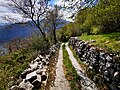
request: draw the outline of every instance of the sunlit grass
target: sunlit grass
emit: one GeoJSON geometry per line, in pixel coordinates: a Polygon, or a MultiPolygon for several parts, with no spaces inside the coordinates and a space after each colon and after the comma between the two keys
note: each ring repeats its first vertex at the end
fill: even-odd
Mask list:
{"type": "Polygon", "coordinates": [[[94,45],[99,47],[103,49],[112,52],[110,51],[115,52],[117,52],[115,51],[120,52],[120,33],[110,33],[112,34],[108,34],[96,35],[83,35],[79,37],[81,39],[86,41],[91,40],[96,40],[96,42],[92,43],[94,45]]]}

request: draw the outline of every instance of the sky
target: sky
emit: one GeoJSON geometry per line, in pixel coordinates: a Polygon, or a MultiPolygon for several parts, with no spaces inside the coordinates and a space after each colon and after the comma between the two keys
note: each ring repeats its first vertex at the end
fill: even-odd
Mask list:
{"type": "MultiPolygon", "coordinates": [[[[18,20],[22,20],[22,18],[21,15],[14,13],[7,8],[2,6],[3,4],[5,4],[5,0],[0,0],[0,25],[4,25],[4,23],[9,23],[6,20],[3,20],[3,17],[7,15],[10,16],[11,18],[14,18],[18,20]]],[[[63,19],[65,19],[66,21],[74,21],[68,17],[72,16],[72,15],[74,13],[73,10],[72,11],[69,11],[69,10],[64,10],[63,8],[60,12],[63,14],[63,19]]],[[[64,6],[65,5],[66,6],[70,5],[67,2],[65,3],[63,2],[63,0],[52,0],[50,1],[50,4],[49,4],[50,6],[54,6],[54,5],[60,5],[60,6],[64,6]]],[[[75,1],[78,1],[78,0],[75,0],[75,1]]],[[[74,2],[71,2],[74,3],[74,2]]],[[[79,1],[80,1],[80,0],[79,1]]],[[[75,11],[75,10],[74,10],[75,11]]]]}
{"type": "MultiPolygon", "coordinates": [[[[9,23],[7,21],[3,20],[3,18],[2,17],[7,15],[13,18],[20,20],[22,20],[21,15],[17,14],[14,13],[7,8],[2,6],[4,3],[5,5],[5,0],[0,0],[0,25],[4,24],[5,23],[9,23]]],[[[74,10],[67,10],[63,9],[60,11],[63,15],[63,19],[67,20],[68,21],[72,21],[72,19],[68,18],[74,13],[76,13],[74,12],[78,10],[77,9],[75,6],[74,10]]],[[[65,4],[63,1],[64,0],[51,0],[50,5],[52,6],[56,5],[65,6],[70,6],[70,3],[66,2],[65,4]]],[[[81,1],[79,0],[80,2],[78,3],[80,6],[81,1]]],[[[72,2],[73,5],[75,2],[72,2]]],[[[78,0],[74,0],[74,1],[78,1],[78,0]]],[[[83,1],[85,0],[81,0],[83,1]]]]}
{"type": "MultiPolygon", "coordinates": [[[[11,17],[12,18],[19,19],[17,20],[22,20],[22,19],[21,15],[14,13],[7,8],[2,5],[5,4],[5,0],[0,0],[0,25],[4,25],[5,23],[9,23],[5,20],[3,20],[3,17],[7,15],[11,17]]],[[[60,0],[51,0],[50,5],[52,5],[52,6],[58,2],[60,0]]]]}
{"type": "Polygon", "coordinates": [[[14,13],[7,8],[8,7],[2,6],[5,4],[5,0],[0,0],[0,25],[4,25],[4,24],[9,22],[5,20],[3,20],[4,15],[5,16],[9,16],[16,19],[21,20],[22,20],[22,19],[21,15],[17,14],[14,13]]]}

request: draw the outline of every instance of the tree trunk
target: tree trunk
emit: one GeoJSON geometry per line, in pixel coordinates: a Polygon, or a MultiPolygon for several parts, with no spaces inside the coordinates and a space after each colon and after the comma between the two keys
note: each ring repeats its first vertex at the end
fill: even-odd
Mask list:
{"type": "Polygon", "coordinates": [[[56,35],[56,28],[54,26],[53,32],[54,44],[58,43],[57,42],[56,35]]]}
{"type": "Polygon", "coordinates": [[[36,24],[35,20],[32,18],[34,17],[31,18],[35,26],[38,28],[44,39],[44,40],[48,42],[49,40],[47,38],[45,33],[40,25],[39,20],[38,21],[36,24]]]}
{"type": "Polygon", "coordinates": [[[49,41],[46,36],[45,32],[43,32],[42,28],[39,26],[37,26],[42,35],[42,37],[43,37],[45,41],[49,42],[49,41]]]}

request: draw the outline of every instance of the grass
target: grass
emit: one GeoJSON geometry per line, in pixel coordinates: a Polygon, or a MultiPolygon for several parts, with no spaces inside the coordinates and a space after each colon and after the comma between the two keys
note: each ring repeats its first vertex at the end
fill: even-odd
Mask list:
{"type": "Polygon", "coordinates": [[[0,57],[0,90],[6,90],[10,87],[15,84],[18,84],[20,81],[19,77],[22,71],[27,68],[30,61],[34,59],[36,55],[33,51],[27,50],[21,50],[16,52],[3,56],[0,57]]]}
{"type": "Polygon", "coordinates": [[[63,64],[64,68],[65,76],[69,82],[70,84],[71,90],[81,90],[80,79],[76,71],[71,62],[69,58],[69,56],[65,48],[65,45],[63,45],[63,62],[64,66],[63,64]]]}
{"type": "Polygon", "coordinates": [[[108,51],[113,52],[120,52],[120,33],[119,32],[117,33],[106,34],[98,35],[83,35],[79,37],[81,39],[86,41],[91,40],[96,40],[96,42],[92,43],[92,44],[101,48],[108,51]]]}

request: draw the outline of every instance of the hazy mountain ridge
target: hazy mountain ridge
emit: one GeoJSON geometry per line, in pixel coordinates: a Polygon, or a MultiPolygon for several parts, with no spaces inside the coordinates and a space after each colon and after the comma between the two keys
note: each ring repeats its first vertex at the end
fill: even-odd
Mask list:
{"type": "Polygon", "coordinates": [[[35,26],[31,24],[32,25],[28,25],[31,23],[23,24],[17,24],[19,23],[15,24],[8,25],[2,28],[0,28],[0,43],[4,43],[8,41],[12,40],[16,38],[19,38],[20,36],[20,38],[29,36],[32,32],[33,30],[31,29],[37,28],[35,26]]]}
{"type": "MultiPolygon", "coordinates": [[[[38,30],[37,27],[35,27],[33,23],[29,21],[30,22],[22,23],[17,23],[9,25],[3,26],[0,27],[0,44],[4,43],[17,38],[22,38],[30,36],[32,33],[38,30]]],[[[62,20],[60,21],[65,23],[63,25],[63,23],[56,28],[60,28],[66,24],[70,23],[69,22],[65,20],[62,20]]]]}

